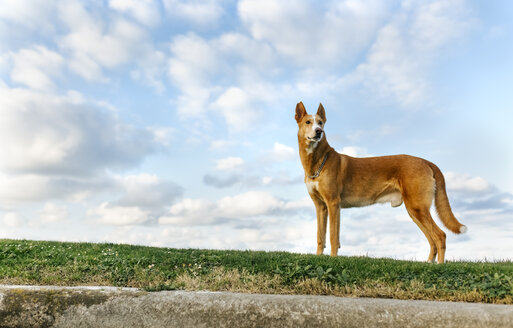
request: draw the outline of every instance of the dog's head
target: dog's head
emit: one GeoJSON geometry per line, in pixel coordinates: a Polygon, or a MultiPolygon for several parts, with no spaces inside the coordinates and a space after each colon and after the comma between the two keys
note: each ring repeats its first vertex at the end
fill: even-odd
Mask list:
{"type": "Polygon", "coordinates": [[[326,119],[325,111],[321,103],[315,115],[309,115],[306,110],[302,102],[299,102],[296,107],[296,111],[295,118],[297,122],[299,129],[298,133],[298,137],[307,141],[316,143],[320,141],[324,136],[324,127],[326,119]]]}

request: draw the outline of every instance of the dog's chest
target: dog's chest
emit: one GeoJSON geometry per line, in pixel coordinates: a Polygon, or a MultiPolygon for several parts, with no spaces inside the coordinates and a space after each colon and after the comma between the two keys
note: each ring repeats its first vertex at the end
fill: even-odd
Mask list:
{"type": "Polygon", "coordinates": [[[305,182],[306,186],[309,193],[310,194],[315,194],[318,190],[318,181],[310,180],[310,179],[306,181],[305,182]]]}

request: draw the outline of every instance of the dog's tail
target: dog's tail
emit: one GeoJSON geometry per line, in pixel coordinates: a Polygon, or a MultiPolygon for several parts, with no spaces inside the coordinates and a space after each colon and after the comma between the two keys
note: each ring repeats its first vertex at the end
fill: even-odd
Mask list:
{"type": "Polygon", "coordinates": [[[443,175],[439,168],[433,163],[429,163],[434,175],[435,183],[435,206],[439,217],[445,226],[451,231],[457,234],[463,233],[467,231],[467,227],[459,222],[455,217],[451,209],[446,191],[445,180],[443,175]]]}

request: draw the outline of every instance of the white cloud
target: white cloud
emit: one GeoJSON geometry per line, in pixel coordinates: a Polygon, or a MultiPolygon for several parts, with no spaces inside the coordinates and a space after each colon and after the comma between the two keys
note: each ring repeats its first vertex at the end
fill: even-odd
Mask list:
{"type": "Polygon", "coordinates": [[[203,39],[193,34],[175,37],[171,45],[172,58],[168,61],[168,73],[175,86],[179,88],[182,94],[178,99],[178,113],[184,118],[197,116],[205,113],[212,91],[212,87],[209,82],[212,75],[218,71],[219,65],[217,55],[212,47],[203,39]]]}
{"type": "Polygon", "coordinates": [[[126,63],[140,52],[140,45],[146,37],[143,31],[135,25],[127,21],[121,20],[117,20],[112,24],[110,33],[103,33],[96,25],[84,26],[79,28],[63,38],[60,44],[64,49],[69,49],[72,53],[72,58],[71,69],[86,79],[97,78],[96,76],[92,76],[86,72],[90,65],[98,65],[102,67],[113,68],[122,64],[126,63]]]}
{"type": "MultiPolygon", "coordinates": [[[[145,29],[130,21],[117,16],[108,21],[102,20],[100,15],[94,15],[94,11],[89,12],[80,2],[62,2],[59,6],[59,16],[66,25],[70,32],[58,39],[58,46],[70,57],[68,61],[70,69],[85,79],[104,82],[109,81],[102,70],[111,69],[130,63],[143,63],[154,56],[155,52],[145,29]]],[[[121,3],[117,4],[121,7],[121,3]]]]}
{"type": "Polygon", "coordinates": [[[265,186],[275,185],[279,185],[283,186],[287,185],[302,184],[304,181],[304,177],[303,175],[299,175],[291,177],[286,173],[282,173],[275,176],[265,176],[261,178],[261,183],[265,186]]]}
{"type": "Polygon", "coordinates": [[[258,226],[249,226],[209,225],[196,227],[169,225],[164,227],[130,226],[118,228],[103,236],[101,240],[108,240],[114,242],[158,246],[163,246],[181,248],[185,247],[211,249],[232,249],[271,250],[280,251],[286,249],[297,252],[315,252],[315,246],[313,242],[315,238],[315,222],[288,218],[279,220],[258,218],[258,226]]]}
{"type": "MultiPolygon", "coordinates": [[[[26,42],[37,34],[43,37],[40,43],[47,42],[59,49],[58,54],[53,52],[54,58],[50,58],[48,53],[38,54],[38,58],[44,58],[47,65],[22,65],[14,74],[14,79],[38,89],[48,89],[51,84],[44,76],[50,77],[48,72],[55,64],[55,55],[62,57],[62,64],[86,80],[92,81],[109,82],[112,76],[106,71],[116,69],[124,65],[130,66],[132,78],[150,86],[158,92],[164,92],[164,83],[160,80],[165,74],[161,67],[165,65],[165,55],[157,50],[147,29],[156,26],[160,22],[159,3],[155,0],[113,0],[109,2],[86,3],[77,0],[63,1],[29,1],[21,0],[19,1],[3,1],[0,7],[0,38],[2,45],[10,45],[14,48],[27,47],[26,42]],[[30,74],[25,74],[28,69],[30,74]]],[[[32,51],[42,52],[38,49],[32,51]]],[[[34,62],[40,63],[41,59],[34,62]]]]}
{"type": "MultiPolygon", "coordinates": [[[[73,91],[64,96],[52,95],[28,90],[0,87],[0,106],[2,113],[0,120],[0,206],[18,206],[24,203],[56,200],[78,202],[89,200],[94,197],[101,197],[111,192],[122,196],[115,205],[137,206],[157,208],[161,206],[168,205],[181,193],[181,188],[170,182],[161,181],[150,175],[118,177],[109,172],[133,167],[154,151],[156,143],[154,132],[143,128],[137,128],[123,122],[109,105],[87,100],[84,96],[73,91]]],[[[51,221],[50,214],[41,212],[44,221],[51,221]]]]}
{"type": "Polygon", "coordinates": [[[275,142],[273,148],[270,152],[269,155],[269,159],[272,161],[281,161],[298,160],[298,151],[293,148],[277,142],[275,142]]]}
{"type": "Polygon", "coordinates": [[[182,192],[182,188],[171,182],[166,180],[164,180],[155,175],[145,174],[135,175],[119,176],[115,179],[119,187],[118,188],[123,192],[123,196],[115,202],[116,205],[123,206],[136,206],[147,209],[152,209],[157,211],[162,211],[162,208],[169,206],[174,202],[176,198],[180,196],[182,192]]]}
{"type": "Polygon", "coordinates": [[[464,2],[459,0],[439,1],[423,2],[407,1],[403,2],[398,12],[391,21],[380,29],[364,63],[359,65],[353,74],[345,78],[352,83],[358,82],[370,89],[373,93],[377,92],[379,98],[390,98],[396,101],[404,108],[416,108],[429,100],[430,88],[427,76],[427,72],[436,58],[440,56],[443,47],[454,42],[468,30],[472,21],[464,2]]]}
{"type": "Polygon", "coordinates": [[[254,126],[254,122],[261,116],[260,110],[252,105],[252,100],[250,95],[243,89],[236,87],[231,87],[224,91],[213,104],[213,108],[220,111],[230,129],[236,132],[244,131],[254,126]]]}
{"type": "Polygon", "coordinates": [[[0,171],[0,206],[18,206],[24,203],[34,203],[42,201],[59,199],[74,202],[80,202],[92,196],[96,196],[106,191],[112,190],[113,186],[113,182],[107,177],[101,175],[97,177],[87,176],[83,177],[61,176],[53,176],[33,174],[4,174],[0,171]]]}
{"type": "Polygon", "coordinates": [[[444,175],[446,179],[446,184],[449,191],[478,193],[489,192],[493,189],[492,188],[488,181],[480,177],[472,177],[468,175],[461,174],[454,172],[445,172],[444,175]]]}
{"type": "Polygon", "coordinates": [[[444,175],[446,179],[446,187],[452,204],[457,216],[468,217],[475,221],[470,223],[478,224],[482,224],[486,221],[491,222],[495,222],[499,227],[506,224],[503,218],[513,215],[513,208],[512,203],[513,195],[508,192],[504,192],[481,177],[471,176],[454,172],[446,172],[444,175]]]}
{"type": "Polygon", "coordinates": [[[238,8],[239,16],[256,40],[260,40],[270,43],[279,54],[300,65],[307,65],[317,67],[328,67],[351,60],[371,42],[377,29],[388,11],[380,1],[333,1],[321,4],[312,1],[250,0],[239,1],[238,8]]]}
{"type": "Polygon", "coordinates": [[[134,80],[143,82],[145,84],[155,89],[154,90],[158,93],[162,93],[165,89],[165,84],[160,78],[165,75],[163,68],[166,66],[166,57],[163,52],[156,50],[149,49],[143,57],[140,60],[139,66],[135,69],[131,71],[130,75],[134,80]]]}
{"type": "Polygon", "coordinates": [[[38,200],[43,195],[47,194],[48,189],[47,186],[49,178],[35,175],[29,175],[17,176],[7,175],[0,172],[0,199],[2,205],[28,200],[38,200]]]}
{"type": "Polygon", "coordinates": [[[166,213],[171,205],[181,196],[184,189],[170,181],[148,174],[117,176],[106,174],[95,176],[76,177],[68,176],[49,176],[25,174],[17,174],[5,175],[0,172],[0,206],[23,208],[22,204],[46,201],[43,209],[38,212],[40,216],[40,223],[64,222],[69,215],[65,206],[59,206],[54,202],[63,202],[80,203],[93,209],[88,211],[87,216],[96,222],[109,225],[126,225],[154,223],[157,217],[166,213]],[[94,205],[98,199],[102,200],[101,205],[94,205]]]}
{"type": "Polygon", "coordinates": [[[509,196],[504,197],[506,198],[501,199],[501,203],[502,202],[509,205],[513,205],[513,197],[509,196]]]}
{"type": "Polygon", "coordinates": [[[172,42],[171,47],[172,56],[168,62],[168,73],[173,83],[181,92],[176,99],[177,110],[181,118],[188,119],[192,117],[198,120],[206,120],[206,115],[217,114],[222,116],[231,132],[240,132],[252,127],[251,123],[262,115],[261,108],[265,108],[264,104],[283,96],[283,87],[276,87],[260,76],[275,74],[273,52],[265,43],[256,41],[243,35],[235,33],[225,33],[216,38],[208,40],[192,33],[175,37],[172,42]]]}
{"type": "Polygon", "coordinates": [[[219,59],[213,47],[204,39],[194,34],[188,34],[175,37],[170,47],[173,56],[170,60],[169,65],[169,73],[171,77],[178,84],[184,83],[190,86],[200,84],[213,74],[217,72],[219,64],[219,59]]]}
{"type": "Polygon", "coordinates": [[[474,22],[465,0],[452,0],[448,1],[436,0],[437,1],[421,2],[419,6],[414,2],[407,1],[402,4],[407,11],[411,11],[413,23],[411,27],[408,31],[413,42],[412,45],[415,50],[431,52],[458,38],[468,31],[474,22]]]}
{"type": "Polygon", "coordinates": [[[265,151],[256,162],[248,163],[239,157],[228,157],[217,160],[215,168],[218,172],[204,175],[203,181],[206,185],[218,188],[224,188],[236,185],[241,185],[245,188],[249,188],[276,185],[287,185],[296,184],[302,182],[302,176],[298,176],[290,177],[289,172],[271,172],[268,170],[275,165],[285,161],[298,160],[297,150],[293,148],[275,141],[272,149],[265,151]]]}
{"type": "Polygon", "coordinates": [[[241,249],[264,250],[282,250],[287,249],[298,252],[313,252],[316,248],[312,242],[315,238],[315,223],[311,221],[307,222],[293,219],[271,220],[259,218],[259,227],[243,226],[236,227],[225,225],[214,226],[210,225],[192,227],[171,225],[155,227],[147,226],[135,226],[117,227],[110,232],[102,236],[100,240],[108,240],[114,242],[158,246],[163,246],[181,248],[186,247],[210,249],[241,249]]]}
{"type": "MultiPolygon", "coordinates": [[[[247,77],[250,79],[256,77],[260,74],[267,76],[272,76],[281,70],[277,64],[277,55],[273,49],[265,42],[256,40],[244,34],[232,32],[228,32],[221,35],[217,38],[210,40],[210,44],[221,56],[227,63],[225,63],[223,69],[229,69],[239,75],[243,79],[247,77]],[[233,62],[240,62],[234,67],[233,62]]],[[[264,97],[265,95],[260,95],[264,97]]]]}
{"type": "Polygon", "coordinates": [[[220,159],[216,161],[216,168],[217,170],[228,171],[241,168],[243,166],[245,162],[242,158],[238,157],[228,157],[226,158],[220,159]]]}
{"type": "Polygon", "coordinates": [[[172,206],[168,214],[159,218],[159,223],[164,224],[174,224],[186,226],[216,224],[224,222],[228,220],[240,220],[237,222],[242,222],[250,218],[263,216],[291,214],[311,207],[312,205],[303,201],[286,201],[278,198],[267,192],[249,191],[238,195],[225,197],[220,199],[215,202],[203,199],[185,199],[178,203],[172,206]]]}
{"type": "Polygon", "coordinates": [[[61,68],[64,63],[64,59],[61,55],[42,46],[33,46],[35,47],[20,50],[16,53],[11,54],[13,65],[11,73],[11,81],[24,84],[34,89],[41,90],[51,90],[55,88],[52,77],[60,75],[61,68]]]}
{"type": "Polygon", "coordinates": [[[141,23],[148,26],[153,26],[157,25],[160,21],[160,16],[157,2],[153,0],[110,0],[109,5],[110,7],[119,11],[128,13],[141,23]]]}
{"type": "MultiPolygon", "coordinates": [[[[6,74],[11,68],[11,56],[6,53],[2,53],[1,55],[0,53],[0,75],[3,76],[8,74],[6,74]]],[[[4,80],[3,82],[0,78],[0,86],[4,86],[4,80]]]]}
{"type": "MultiPolygon", "coordinates": [[[[50,0],[19,0],[15,1],[3,0],[0,3],[0,19],[4,19],[9,22],[17,25],[16,28],[23,27],[34,30],[49,32],[54,31],[55,27],[51,19],[49,19],[55,12],[56,1],[50,0]]],[[[15,29],[11,28],[9,32],[12,33],[17,33],[15,29]]]]}
{"type": "Polygon", "coordinates": [[[242,218],[268,214],[275,212],[288,206],[286,202],[278,199],[269,193],[265,192],[250,191],[245,193],[233,196],[224,197],[217,202],[217,207],[220,216],[231,218],[242,218]]]}
{"type": "Polygon", "coordinates": [[[468,14],[463,3],[456,1],[445,4],[436,1],[428,4],[404,2],[393,16],[392,10],[379,2],[337,1],[320,4],[309,1],[261,1],[246,0],[238,2],[238,12],[251,37],[242,33],[226,32],[209,40],[192,33],[175,37],[171,46],[172,56],[169,62],[169,76],[181,93],[176,97],[178,110],[182,118],[193,117],[204,121],[213,112],[220,113],[231,132],[245,131],[253,126],[252,122],[262,117],[268,105],[300,90],[305,94],[331,93],[338,90],[363,85],[380,99],[389,98],[400,103],[404,108],[415,108],[427,102],[430,86],[427,75],[430,66],[444,46],[460,37],[468,28],[468,14]],[[287,84],[270,82],[282,75],[290,64],[296,64],[301,81],[296,83],[292,92],[287,84]],[[347,69],[363,55],[368,51],[364,61],[353,72],[341,77],[336,77],[326,73],[341,68],[347,69]],[[434,22],[451,31],[443,36],[439,35],[439,26],[433,33],[429,25],[434,22]],[[321,80],[317,75],[324,71],[321,80]]]}
{"type": "Polygon", "coordinates": [[[203,181],[206,185],[221,188],[231,187],[235,185],[239,185],[246,189],[249,188],[259,187],[281,186],[300,184],[303,182],[303,175],[289,176],[288,172],[280,172],[276,173],[272,176],[267,175],[265,176],[260,176],[249,173],[251,170],[227,174],[207,174],[203,177],[203,181]]]}
{"type": "Polygon", "coordinates": [[[65,96],[56,96],[20,89],[11,89],[3,87],[0,91],[0,107],[2,111],[0,118],[0,148],[2,152],[0,159],[0,170],[18,173],[58,174],[89,174],[109,168],[129,167],[139,162],[152,151],[152,135],[147,131],[127,124],[120,120],[116,114],[84,99],[75,93],[71,93],[65,96]]]}
{"type": "Polygon", "coordinates": [[[100,205],[88,211],[87,216],[97,223],[109,225],[130,225],[149,224],[154,223],[157,218],[166,213],[170,207],[182,193],[183,189],[169,180],[161,179],[157,175],[144,174],[136,175],[116,176],[112,178],[112,193],[120,196],[115,200],[102,202],[100,205]]]}
{"type": "Polygon", "coordinates": [[[198,25],[211,25],[217,22],[224,12],[220,2],[215,0],[189,0],[185,1],[181,0],[163,0],[164,6],[168,15],[176,19],[186,20],[198,25]]]}
{"type": "Polygon", "coordinates": [[[87,212],[88,216],[96,222],[101,224],[112,225],[137,225],[146,223],[150,218],[148,212],[136,206],[116,206],[105,202],[95,208],[91,209],[87,212]]]}
{"type": "Polygon", "coordinates": [[[242,146],[247,147],[251,146],[251,143],[246,141],[242,141],[237,139],[230,139],[228,140],[218,139],[216,140],[210,140],[210,143],[209,150],[218,151],[226,151],[234,147],[238,146],[242,146]]]}
{"type": "Polygon", "coordinates": [[[44,208],[41,210],[39,212],[41,223],[45,224],[49,224],[60,223],[67,221],[69,216],[69,212],[65,206],[59,206],[54,203],[49,202],[44,204],[44,208]]]}
{"type": "Polygon", "coordinates": [[[2,224],[10,228],[14,228],[23,226],[27,223],[27,219],[19,214],[15,212],[9,212],[3,215],[2,224]]]}
{"type": "Polygon", "coordinates": [[[365,157],[370,156],[365,148],[363,148],[356,146],[345,146],[340,150],[338,152],[349,156],[356,157],[365,157]]]}
{"type": "Polygon", "coordinates": [[[176,128],[166,127],[150,127],[149,126],[148,131],[152,133],[153,137],[153,141],[156,143],[166,147],[171,145],[171,142],[173,138],[173,134],[176,132],[176,128]]]}
{"type": "Polygon", "coordinates": [[[161,224],[176,224],[185,226],[194,225],[214,224],[219,222],[218,216],[212,215],[216,208],[216,206],[213,202],[203,199],[194,199],[186,198],[172,206],[167,214],[159,218],[158,222],[161,224]]]}
{"type": "Polygon", "coordinates": [[[397,100],[404,107],[409,108],[422,102],[425,98],[428,91],[428,86],[424,73],[425,66],[423,54],[412,54],[412,50],[408,48],[406,42],[400,34],[402,33],[400,27],[389,25],[380,30],[376,40],[371,49],[366,61],[358,66],[355,72],[355,78],[365,86],[377,92],[380,98],[384,98],[391,97],[397,100]]]}

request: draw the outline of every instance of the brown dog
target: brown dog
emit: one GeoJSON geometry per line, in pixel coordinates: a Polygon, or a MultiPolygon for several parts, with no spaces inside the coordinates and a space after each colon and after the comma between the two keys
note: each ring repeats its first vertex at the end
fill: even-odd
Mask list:
{"type": "Polygon", "coordinates": [[[299,126],[298,137],[300,158],[305,172],[305,183],[316,208],[317,218],[317,254],[322,254],[325,247],[327,222],[329,215],[331,256],[336,256],[339,248],[340,208],[360,207],[378,203],[390,202],[392,207],[400,206],[404,202],[407,212],[425,235],[430,245],[429,262],[433,262],[438,254],[438,263],[444,263],[446,244],[446,235],[435,223],[430,214],[430,208],[434,198],[437,212],[441,220],[448,229],[457,234],[465,232],[467,228],[454,217],[447,197],[444,178],[439,168],[434,164],[426,160],[408,155],[356,158],[337,153],[327,142],[323,128],[326,121],[325,111],[321,103],[315,116],[309,115],[301,101],[296,106],[295,118],[299,126]]]}

